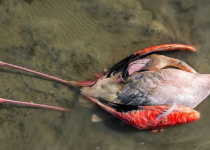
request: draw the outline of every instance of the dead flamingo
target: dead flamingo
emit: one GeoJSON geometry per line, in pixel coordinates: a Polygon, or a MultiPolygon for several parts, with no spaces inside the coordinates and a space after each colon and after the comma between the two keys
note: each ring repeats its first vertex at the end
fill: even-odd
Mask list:
{"type": "MultiPolygon", "coordinates": [[[[177,89],[182,87],[182,83],[178,85],[174,83],[179,83],[185,80],[185,78],[189,80],[197,78],[201,79],[195,83],[197,83],[207,78],[207,75],[203,75],[197,74],[195,70],[180,60],[159,55],[147,55],[153,52],[175,50],[186,50],[195,51],[195,48],[187,45],[177,44],[167,44],[163,45],[147,48],[137,52],[125,58],[114,66],[107,75],[103,76],[98,73],[99,78],[92,81],[67,81],[31,70],[17,66],[2,62],[0,62],[0,66],[6,66],[18,69],[58,81],[71,86],[82,86],[82,92],[85,96],[104,109],[132,126],[142,129],[153,129],[176,125],[194,121],[199,119],[200,115],[197,111],[193,110],[191,106],[195,106],[201,102],[209,93],[209,91],[205,91],[197,102],[197,98],[191,102],[188,97],[187,102],[182,97],[186,94],[190,96],[190,90],[193,90],[193,85],[186,84],[184,87],[189,89],[179,93],[177,89]],[[157,90],[163,98],[156,99],[157,94],[153,94],[159,87],[163,88],[166,84],[168,86],[163,90],[157,90]],[[168,66],[174,66],[183,70],[173,69],[161,69],[168,66]],[[182,73],[182,78],[175,79],[179,73],[182,73]],[[174,94],[180,94],[174,100],[173,98],[174,94]],[[151,70],[153,71],[137,72],[141,70],[151,70]],[[177,88],[173,89],[173,86],[180,86],[177,88]],[[166,81],[164,77],[170,77],[166,81]],[[170,90],[170,92],[164,91],[165,89],[170,90]],[[142,82],[145,87],[141,86],[142,82]],[[152,81],[156,84],[151,84],[152,81]],[[143,91],[140,91],[142,87],[143,91]],[[171,90],[166,88],[172,88],[171,90]]],[[[18,103],[15,101],[2,99],[2,102],[9,103],[18,103]]],[[[35,104],[39,107],[45,108],[46,105],[35,104]]],[[[200,93],[202,89],[196,88],[195,92],[200,93]]],[[[206,85],[200,88],[206,88],[206,85]]],[[[194,95],[191,94],[192,100],[194,95]]],[[[26,102],[23,104],[31,104],[26,102]]]]}

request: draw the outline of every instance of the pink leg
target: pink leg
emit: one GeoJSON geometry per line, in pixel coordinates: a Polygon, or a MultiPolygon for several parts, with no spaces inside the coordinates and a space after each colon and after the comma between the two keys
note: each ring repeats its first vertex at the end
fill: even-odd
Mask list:
{"type": "Polygon", "coordinates": [[[93,85],[98,79],[94,79],[96,80],[88,81],[69,81],[69,84],[67,84],[75,87],[85,87],[93,85]]]}
{"type": "Polygon", "coordinates": [[[102,74],[94,70],[93,70],[95,77],[98,79],[104,76],[104,74],[102,74]]]}
{"type": "Polygon", "coordinates": [[[4,103],[17,104],[25,106],[29,106],[33,107],[44,108],[55,110],[62,111],[69,111],[69,109],[58,107],[46,105],[39,104],[26,102],[17,101],[6,99],[0,98],[0,103],[4,103]]]}
{"type": "Polygon", "coordinates": [[[89,81],[68,81],[55,77],[45,74],[35,71],[28,69],[18,66],[10,64],[0,61],[0,66],[5,66],[18,69],[21,70],[34,74],[44,77],[60,82],[71,86],[79,87],[90,86],[94,84],[97,80],[89,81]]]}

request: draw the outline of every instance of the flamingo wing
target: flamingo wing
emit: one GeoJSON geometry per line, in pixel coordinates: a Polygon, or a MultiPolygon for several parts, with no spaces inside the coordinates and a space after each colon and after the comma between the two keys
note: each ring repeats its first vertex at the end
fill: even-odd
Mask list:
{"type": "Polygon", "coordinates": [[[110,72],[107,75],[107,77],[109,77],[113,74],[120,72],[122,72],[122,77],[124,80],[128,77],[128,73],[127,69],[129,66],[129,64],[140,59],[142,59],[146,56],[151,53],[158,52],[166,51],[179,50],[184,50],[195,51],[197,50],[193,47],[188,45],[178,44],[165,44],[163,45],[155,46],[143,49],[134,53],[127,57],[123,59],[111,68],[110,72]]]}

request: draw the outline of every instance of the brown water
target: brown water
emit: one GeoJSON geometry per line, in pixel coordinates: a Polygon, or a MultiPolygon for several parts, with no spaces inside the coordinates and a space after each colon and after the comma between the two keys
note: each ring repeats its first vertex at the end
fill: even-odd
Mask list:
{"type": "MultiPolygon", "coordinates": [[[[138,1],[132,0],[127,1],[119,0],[62,0],[58,1],[54,0],[0,0],[0,60],[32,69],[68,80],[87,80],[93,78],[92,70],[96,70],[102,73],[105,68],[109,69],[114,64],[123,58],[132,53],[143,48],[166,43],[180,43],[194,45],[197,49],[197,53],[184,52],[164,53],[173,57],[181,59],[188,63],[200,73],[210,73],[209,59],[210,57],[209,48],[210,28],[209,24],[210,2],[206,0],[173,0],[169,1],[163,0],[158,1],[154,0],[142,0],[138,1]]],[[[2,104],[0,115],[0,150],[7,150],[92,150],[126,150],[143,149],[147,150],[160,149],[164,150],[173,149],[194,149],[198,150],[203,149],[210,149],[210,134],[209,123],[210,103],[208,98],[196,108],[201,114],[200,120],[190,124],[168,128],[164,132],[155,134],[148,131],[141,131],[122,123],[117,119],[110,119],[106,121],[98,123],[91,123],[91,115],[96,112],[102,112],[102,110],[80,95],[79,90],[61,84],[12,69],[1,67],[0,72],[1,78],[0,97],[11,99],[67,107],[73,111],[67,113],[2,104]]]]}

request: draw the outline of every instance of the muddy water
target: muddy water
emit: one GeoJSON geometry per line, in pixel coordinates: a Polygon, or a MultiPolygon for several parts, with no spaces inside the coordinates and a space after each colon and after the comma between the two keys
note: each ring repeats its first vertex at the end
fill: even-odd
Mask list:
{"type": "MultiPolygon", "coordinates": [[[[32,69],[68,80],[87,80],[93,78],[92,70],[96,70],[103,73],[104,69],[109,68],[124,57],[140,49],[151,46],[168,43],[180,43],[194,45],[199,50],[195,53],[185,52],[164,53],[170,56],[181,59],[189,64],[201,73],[210,73],[209,59],[210,57],[209,49],[210,27],[209,11],[210,3],[204,0],[169,1],[163,0],[156,2],[155,0],[129,1],[118,0],[114,1],[110,0],[103,1],[91,0],[62,0],[58,1],[48,0],[0,0],[0,60],[32,69]]],[[[157,149],[210,149],[209,118],[210,108],[209,97],[195,109],[201,113],[201,119],[195,123],[169,128],[162,133],[154,134],[149,131],[141,131],[124,124],[115,118],[99,123],[91,123],[91,117],[93,113],[104,111],[99,108],[80,95],[79,90],[48,80],[34,76],[30,74],[12,69],[0,67],[1,84],[0,89],[0,97],[23,101],[54,105],[71,108],[71,112],[63,113],[53,111],[17,106],[13,106],[4,104],[0,105],[0,149],[3,150],[43,150],[69,150],[88,149],[98,150],[157,149]]]]}

